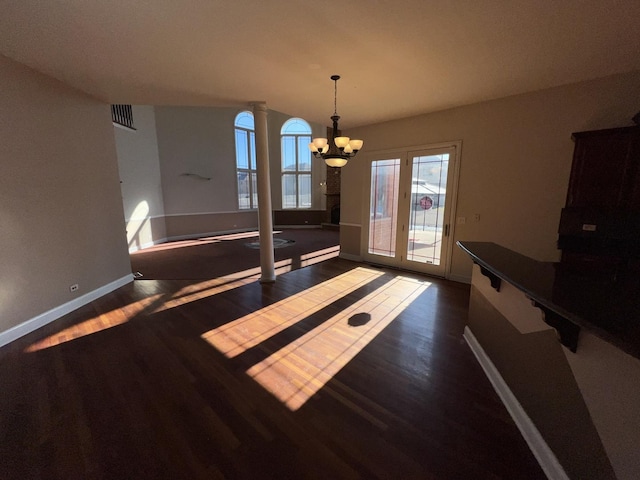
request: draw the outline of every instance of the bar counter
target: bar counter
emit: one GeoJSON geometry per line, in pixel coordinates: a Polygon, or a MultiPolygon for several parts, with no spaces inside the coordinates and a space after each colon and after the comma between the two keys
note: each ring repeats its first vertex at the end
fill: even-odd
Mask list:
{"type": "MultiPolygon", "coordinates": [[[[489,274],[510,283],[522,291],[542,309],[547,317],[551,314],[559,317],[553,325],[552,320],[548,322],[562,334],[563,325],[556,323],[564,320],[579,329],[585,329],[627,353],[640,359],[640,274],[631,272],[614,275],[608,274],[586,274],[559,263],[537,261],[494,243],[486,242],[457,242],[460,248],[470,255],[473,261],[489,274]]],[[[564,344],[574,351],[579,344],[579,338],[577,346],[564,344]]]]}
{"type": "Polygon", "coordinates": [[[462,241],[457,245],[468,254],[474,263],[472,274],[468,317],[464,337],[548,477],[562,479],[638,480],[640,473],[640,275],[621,272],[588,273],[565,264],[537,261],[494,243],[462,241]]]}

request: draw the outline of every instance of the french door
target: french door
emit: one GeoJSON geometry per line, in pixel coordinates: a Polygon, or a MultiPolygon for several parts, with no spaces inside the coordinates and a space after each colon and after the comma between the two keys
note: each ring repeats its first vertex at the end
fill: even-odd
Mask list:
{"type": "Polygon", "coordinates": [[[370,160],[369,170],[370,176],[369,209],[366,245],[364,257],[366,261],[446,277],[452,248],[451,213],[455,204],[460,143],[444,146],[374,155],[370,160]]]}

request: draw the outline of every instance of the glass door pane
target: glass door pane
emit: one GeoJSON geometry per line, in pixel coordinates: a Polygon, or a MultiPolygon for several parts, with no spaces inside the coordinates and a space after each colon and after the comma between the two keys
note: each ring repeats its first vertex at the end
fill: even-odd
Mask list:
{"type": "Polygon", "coordinates": [[[458,144],[428,147],[421,149],[387,152],[384,157],[371,158],[368,225],[365,231],[369,235],[364,241],[362,255],[365,261],[438,276],[446,276],[448,263],[453,249],[450,233],[451,213],[455,206],[455,197],[458,163],[458,144]]]}
{"type": "Polygon", "coordinates": [[[369,254],[379,255],[389,257],[395,257],[396,251],[398,201],[400,181],[400,159],[392,159],[388,160],[376,160],[371,163],[371,178],[369,224],[368,249],[369,254]]]}
{"type": "Polygon", "coordinates": [[[441,262],[443,249],[443,230],[445,223],[445,211],[446,191],[449,161],[449,153],[440,153],[442,154],[412,156],[412,167],[409,222],[407,244],[407,260],[411,261],[439,266],[441,262]]]}

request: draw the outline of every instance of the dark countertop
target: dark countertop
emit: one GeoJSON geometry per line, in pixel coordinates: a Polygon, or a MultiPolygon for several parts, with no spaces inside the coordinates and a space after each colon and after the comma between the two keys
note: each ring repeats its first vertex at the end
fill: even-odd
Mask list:
{"type": "Polygon", "coordinates": [[[640,359],[640,274],[631,272],[619,274],[615,276],[584,274],[571,269],[560,263],[544,262],[537,261],[494,243],[488,242],[465,242],[456,242],[462,250],[469,254],[474,262],[501,279],[513,285],[522,291],[535,302],[579,327],[596,335],[635,357],[640,359]]]}

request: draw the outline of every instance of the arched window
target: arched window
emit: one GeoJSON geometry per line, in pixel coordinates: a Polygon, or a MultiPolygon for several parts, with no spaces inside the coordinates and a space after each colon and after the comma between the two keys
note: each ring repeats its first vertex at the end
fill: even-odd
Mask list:
{"type": "Polygon", "coordinates": [[[238,205],[239,209],[253,209],[257,208],[257,182],[254,117],[252,113],[248,111],[243,111],[236,116],[234,124],[235,128],[236,163],[237,171],[238,201],[238,205]]]}
{"type": "Polygon", "coordinates": [[[312,204],[311,153],[307,145],[311,142],[311,128],[307,122],[299,118],[292,118],[283,124],[281,131],[282,159],[282,208],[311,208],[312,204]]]}

